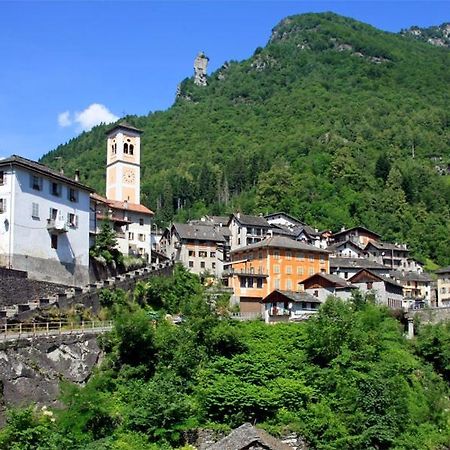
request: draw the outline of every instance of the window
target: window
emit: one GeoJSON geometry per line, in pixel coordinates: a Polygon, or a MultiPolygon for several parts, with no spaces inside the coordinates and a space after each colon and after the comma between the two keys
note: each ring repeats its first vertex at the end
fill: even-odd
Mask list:
{"type": "Polygon", "coordinates": [[[145,240],[145,234],[138,234],[138,240],[141,242],[145,242],[146,238],[145,240]]]}
{"type": "Polygon", "coordinates": [[[292,266],[288,265],[287,267],[286,265],[286,274],[292,274],[292,266]]]}
{"type": "Polygon", "coordinates": [[[317,290],[315,290],[313,294],[316,298],[317,297],[319,296],[319,291],[317,290]]]}
{"type": "Polygon", "coordinates": [[[6,212],[6,199],[0,199],[0,214],[6,212]]]}
{"type": "Polygon", "coordinates": [[[261,259],[263,258],[263,253],[264,252],[260,251],[258,253],[258,258],[261,259]]]}
{"type": "Polygon", "coordinates": [[[280,258],[280,254],[278,250],[275,250],[273,255],[274,257],[274,259],[278,259],[280,258]]]}
{"type": "Polygon", "coordinates": [[[4,171],[0,171],[0,185],[3,185],[5,182],[5,178],[4,171]]]}
{"type": "Polygon", "coordinates": [[[38,176],[32,174],[30,180],[32,189],[40,191],[41,189],[42,191],[43,182],[42,178],[38,176]]]}
{"type": "Polygon", "coordinates": [[[205,262],[203,261],[200,262],[200,266],[203,270],[205,267],[205,262]]]}
{"type": "Polygon", "coordinates": [[[32,215],[31,213],[32,218],[37,219],[39,219],[39,204],[33,202],[32,205],[32,215]]]}
{"type": "Polygon", "coordinates": [[[58,248],[58,236],[53,234],[51,236],[51,248],[56,249],[58,248]]]}
{"type": "Polygon", "coordinates": [[[280,266],[278,265],[274,265],[273,267],[274,269],[274,273],[278,274],[279,272],[280,274],[280,266]]]}
{"type": "Polygon", "coordinates": [[[134,146],[135,145],[131,144],[129,146],[129,154],[132,155],[133,155],[134,151],[134,146]]]}
{"type": "Polygon", "coordinates": [[[248,280],[248,286],[249,288],[253,288],[254,280],[254,278],[253,277],[249,277],[248,280]]]}
{"type": "Polygon", "coordinates": [[[54,208],[50,208],[49,215],[49,219],[54,221],[55,220],[58,218],[58,210],[54,208]]]}
{"type": "Polygon", "coordinates": [[[320,262],[323,263],[325,262],[325,255],[321,254],[320,257],[320,262]]]}
{"type": "Polygon", "coordinates": [[[195,251],[191,250],[190,249],[188,253],[190,257],[195,257],[195,251]]]}
{"type": "Polygon", "coordinates": [[[142,226],[144,225],[144,220],[145,219],[141,218],[139,220],[139,225],[142,226]]]}
{"type": "Polygon", "coordinates": [[[128,143],[125,143],[124,146],[124,154],[128,154],[129,152],[129,147],[128,143]]]}
{"type": "Polygon", "coordinates": [[[263,278],[257,278],[257,284],[256,288],[261,289],[263,288],[263,278]]]}
{"type": "Polygon", "coordinates": [[[50,193],[54,196],[60,196],[61,194],[62,186],[59,184],[55,182],[50,182],[50,193]]]}
{"type": "Polygon", "coordinates": [[[304,273],[304,268],[302,267],[297,267],[297,274],[299,275],[303,275],[304,273]]]}
{"type": "Polygon", "coordinates": [[[286,280],[286,289],[288,290],[292,290],[292,281],[290,280],[286,280]]]}
{"type": "Polygon", "coordinates": [[[74,228],[78,227],[78,216],[72,213],[68,213],[68,219],[67,221],[69,226],[74,228]]]}
{"type": "Polygon", "coordinates": [[[312,261],[314,261],[314,254],[311,253],[309,256],[309,260],[312,261]]]}
{"type": "Polygon", "coordinates": [[[216,263],[214,262],[212,262],[212,269],[215,269],[216,267],[216,263]]]}
{"type": "Polygon", "coordinates": [[[309,276],[314,275],[314,268],[310,268],[309,271],[309,275],[311,275],[309,276]]]}
{"type": "Polygon", "coordinates": [[[78,202],[78,190],[77,190],[73,188],[69,188],[68,191],[68,199],[72,202],[78,202]]]}
{"type": "Polygon", "coordinates": [[[211,258],[215,258],[216,256],[216,252],[212,252],[214,251],[210,252],[210,256],[211,258]]]}
{"type": "Polygon", "coordinates": [[[128,235],[128,239],[130,240],[134,240],[134,234],[133,232],[129,232],[128,235]]]}
{"type": "Polygon", "coordinates": [[[240,277],[240,287],[242,288],[246,288],[246,277],[240,277]]]}
{"type": "Polygon", "coordinates": [[[207,252],[205,251],[199,251],[199,257],[207,257],[207,252]]]}
{"type": "Polygon", "coordinates": [[[291,251],[286,251],[286,257],[289,261],[292,257],[292,255],[291,251]]]}
{"type": "Polygon", "coordinates": [[[373,282],[367,282],[367,289],[369,290],[373,288],[373,282]]]}
{"type": "Polygon", "coordinates": [[[238,245],[240,245],[241,241],[240,236],[238,239],[238,245]]]}
{"type": "Polygon", "coordinates": [[[275,289],[279,289],[280,287],[280,281],[279,279],[275,279],[274,282],[275,289]]]}
{"type": "Polygon", "coordinates": [[[189,261],[188,265],[189,263],[189,268],[193,268],[194,266],[194,262],[193,261],[189,261]]]}
{"type": "Polygon", "coordinates": [[[301,253],[297,253],[297,259],[301,261],[302,260],[304,259],[304,255],[301,253]]]}

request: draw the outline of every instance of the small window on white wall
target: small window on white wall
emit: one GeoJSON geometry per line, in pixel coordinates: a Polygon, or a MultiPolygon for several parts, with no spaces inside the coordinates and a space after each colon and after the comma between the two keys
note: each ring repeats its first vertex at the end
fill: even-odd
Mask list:
{"type": "Polygon", "coordinates": [[[4,185],[5,181],[5,176],[4,171],[0,171],[0,185],[4,185]]]}
{"type": "Polygon", "coordinates": [[[37,219],[39,219],[39,204],[33,202],[32,205],[32,218],[37,219]]]}
{"type": "Polygon", "coordinates": [[[6,212],[6,199],[0,199],[0,214],[1,214],[6,212]]]}

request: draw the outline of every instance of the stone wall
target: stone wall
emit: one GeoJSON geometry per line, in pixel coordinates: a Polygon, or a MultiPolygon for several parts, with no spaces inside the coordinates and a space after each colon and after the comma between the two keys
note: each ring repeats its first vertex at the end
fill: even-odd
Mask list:
{"type": "Polygon", "coordinates": [[[434,324],[450,320],[450,307],[439,307],[437,308],[428,308],[413,310],[409,310],[407,314],[406,313],[407,318],[419,319],[420,323],[425,324],[434,324]]]}
{"type": "Polygon", "coordinates": [[[0,306],[10,306],[39,300],[39,298],[48,297],[64,292],[66,287],[58,284],[33,280],[28,279],[26,272],[9,269],[0,268],[0,306]]]}
{"type": "Polygon", "coordinates": [[[24,406],[33,403],[55,407],[61,406],[58,400],[60,380],[67,380],[82,385],[89,379],[93,369],[101,359],[102,353],[97,343],[96,336],[92,335],[77,334],[68,336],[44,336],[33,339],[25,339],[13,342],[0,343],[0,374],[1,388],[0,411],[0,425],[4,420],[4,414],[7,406],[24,406]]]}

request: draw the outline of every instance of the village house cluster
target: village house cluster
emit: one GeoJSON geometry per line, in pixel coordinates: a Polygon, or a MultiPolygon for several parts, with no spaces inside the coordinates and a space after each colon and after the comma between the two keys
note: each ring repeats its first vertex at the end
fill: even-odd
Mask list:
{"type": "Polygon", "coordinates": [[[123,254],[139,256],[151,261],[151,220],[154,213],[140,203],[140,139],[141,131],[125,123],[120,123],[107,132],[106,197],[102,197],[80,182],[78,172],[73,179],[44,165],[19,156],[13,156],[0,160],[0,267],[28,272],[28,278],[71,286],[86,286],[89,282],[89,251],[104,222],[108,220],[116,233],[119,249],[123,254]]]}
{"type": "Polygon", "coordinates": [[[206,276],[213,275],[232,290],[232,303],[239,306],[240,314],[247,317],[262,315],[267,322],[302,320],[317,312],[319,306],[330,294],[342,299],[349,299],[356,290],[373,293],[379,303],[394,309],[420,308],[424,306],[450,306],[450,269],[437,270],[437,288],[430,275],[424,272],[422,263],[411,257],[406,244],[383,242],[379,234],[360,226],[333,232],[329,230],[320,231],[285,213],[280,212],[263,216],[258,216],[235,213],[228,216],[205,216],[200,220],[193,220],[186,224],[174,223],[164,231],[156,248],[170,259],[180,262],[192,272],[206,276]]]}

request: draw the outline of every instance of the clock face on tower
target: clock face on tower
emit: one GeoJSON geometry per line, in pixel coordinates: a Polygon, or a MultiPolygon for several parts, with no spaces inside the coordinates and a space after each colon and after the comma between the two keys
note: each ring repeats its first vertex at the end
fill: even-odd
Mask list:
{"type": "Polygon", "coordinates": [[[127,184],[133,184],[135,181],[135,174],[133,169],[125,169],[123,173],[123,182],[127,184]]]}

